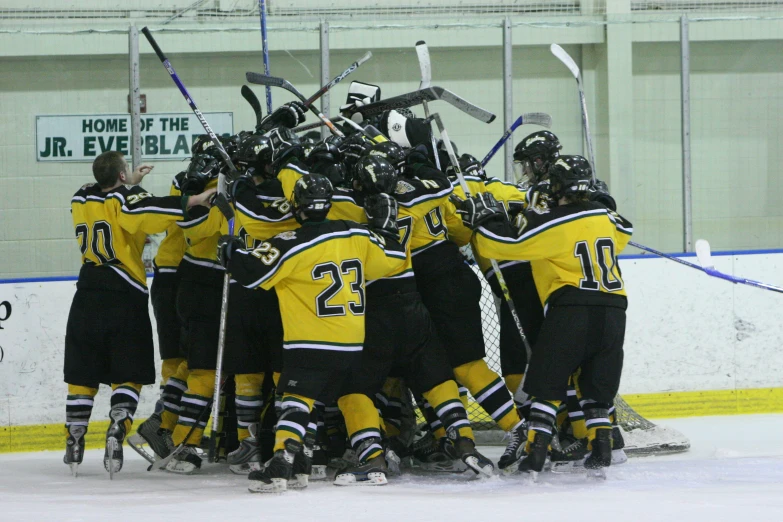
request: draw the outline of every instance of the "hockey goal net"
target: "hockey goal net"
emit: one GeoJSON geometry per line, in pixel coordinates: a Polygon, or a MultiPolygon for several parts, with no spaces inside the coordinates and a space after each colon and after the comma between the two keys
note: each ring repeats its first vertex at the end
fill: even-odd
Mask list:
{"type": "MultiPolygon", "coordinates": [[[[628,455],[645,455],[675,453],[689,450],[690,442],[684,435],[673,429],[657,425],[639,414],[618,394],[615,403],[617,421],[623,433],[626,445],[625,450],[628,455]]],[[[486,280],[476,265],[471,265],[481,281],[482,287],[481,307],[483,328],[486,350],[486,360],[491,369],[500,373],[500,363],[499,342],[500,326],[497,310],[501,303],[495,296],[486,280]]],[[[501,444],[504,434],[485,411],[471,397],[468,413],[473,425],[478,443],[485,444],[501,444]]],[[[463,253],[472,261],[472,257],[469,249],[463,249],[463,253]]]]}

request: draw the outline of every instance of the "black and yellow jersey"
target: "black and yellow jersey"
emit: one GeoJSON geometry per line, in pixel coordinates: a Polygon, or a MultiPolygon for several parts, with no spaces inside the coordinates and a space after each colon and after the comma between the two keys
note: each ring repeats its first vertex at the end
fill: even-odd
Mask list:
{"type": "MultiPolygon", "coordinates": [[[[154,261],[153,260],[156,273],[175,273],[178,266],[181,261],[186,249],[186,242],[182,229],[175,223],[171,223],[166,230],[166,235],[159,245],[154,261]]],[[[182,172],[173,179],[169,194],[171,196],[181,196],[180,184],[186,173],[182,172]]]]}
{"type": "MultiPolygon", "coordinates": [[[[183,232],[186,243],[186,248],[182,260],[198,266],[224,271],[223,267],[217,262],[217,244],[221,235],[227,233],[227,222],[216,206],[211,208],[201,207],[195,207],[189,211],[189,217],[177,224],[183,232]]],[[[216,178],[209,181],[205,190],[217,187],[218,180],[216,178]]]]}
{"type": "Polygon", "coordinates": [[[525,213],[516,235],[507,221],[491,222],[477,229],[473,242],[485,257],[500,259],[520,259],[529,260],[540,299],[545,308],[556,301],[560,303],[617,305],[612,299],[622,295],[624,303],[626,292],[617,257],[627,245],[633,232],[632,225],[619,215],[594,202],[579,202],[553,208],[546,212],[530,211],[525,213]]]}
{"type": "Polygon", "coordinates": [[[248,288],[275,289],[279,299],[284,329],[284,349],[308,349],[347,352],[361,351],[364,342],[365,281],[384,277],[405,263],[406,255],[399,243],[381,238],[360,224],[348,221],[327,221],[319,223],[308,223],[298,229],[287,231],[259,244],[253,250],[241,249],[234,252],[229,267],[233,278],[248,288]]]}
{"type": "Polygon", "coordinates": [[[130,285],[147,294],[146,275],[142,254],[147,235],[163,232],[173,223],[182,219],[184,214],[180,197],[155,197],[139,186],[129,187],[123,186],[104,193],[97,184],[88,184],[80,188],[74,195],[71,201],[72,218],[84,266],[107,267],[113,270],[130,285]]]}

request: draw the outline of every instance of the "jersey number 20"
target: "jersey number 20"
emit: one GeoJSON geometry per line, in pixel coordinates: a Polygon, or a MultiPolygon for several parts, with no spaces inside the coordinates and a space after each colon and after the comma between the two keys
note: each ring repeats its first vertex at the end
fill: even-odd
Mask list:
{"type": "Polygon", "coordinates": [[[86,254],[89,245],[95,257],[99,260],[100,264],[109,264],[115,261],[115,253],[112,243],[112,232],[111,225],[105,221],[97,221],[93,224],[91,241],[89,241],[90,231],[88,225],[84,223],[79,224],[75,227],[75,231],[80,243],[80,250],[82,255],[86,254]],[[100,250],[101,242],[103,247],[103,251],[100,250]]]}
{"type": "Polygon", "coordinates": [[[623,289],[623,283],[619,273],[619,269],[616,258],[614,241],[610,238],[598,238],[595,242],[595,249],[596,257],[600,271],[601,279],[600,283],[596,280],[593,268],[594,265],[589,247],[587,241],[581,241],[576,243],[574,252],[574,256],[579,258],[582,267],[583,277],[579,284],[579,288],[587,290],[598,290],[602,287],[609,292],[617,291],[623,289]]]}
{"type": "Polygon", "coordinates": [[[346,316],[346,310],[344,305],[333,305],[328,302],[343,289],[344,284],[342,276],[347,276],[353,272],[354,280],[349,283],[351,292],[357,295],[357,301],[347,303],[352,315],[363,315],[365,309],[363,265],[359,259],[349,259],[342,262],[339,266],[335,262],[322,263],[313,267],[312,274],[313,280],[320,280],[329,275],[332,282],[327,288],[316,297],[316,312],[319,317],[346,316]]]}

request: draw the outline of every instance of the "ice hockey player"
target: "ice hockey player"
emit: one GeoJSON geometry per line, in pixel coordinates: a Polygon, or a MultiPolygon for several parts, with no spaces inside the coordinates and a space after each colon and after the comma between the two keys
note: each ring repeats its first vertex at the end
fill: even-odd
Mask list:
{"type": "Polygon", "coordinates": [[[619,386],[623,357],[623,344],[627,298],[616,256],[626,247],[632,233],[631,224],[602,205],[589,201],[592,172],[586,160],[580,156],[560,156],[549,169],[550,193],[557,206],[551,209],[528,212],[520,221],[518,231],[514,231],[497,202],[490,195],[480,194],[462,203],[460,208],[465,224],[476,231],[474,243],[484,257],[530,260],[534,277],[546,315],[530,364],[524,388],[533,398],[525,458],[519,464],[519,471],[539,472],[544,466],[559,404],[566,396],[569,377],[581,367],[578,383],[583,395],[583,404],[588,430],[588,447],[591,451],[584,464],[587,469],[598,469],[611,465],[612,442],[609,409],[619,386]]]}
{"type": "Polygon", "coordinates": [[[326,220],[334,188],[324,176],[308,174],[295,183],[291,201],[293,212],[302,227],[276,236],[249,251],[236,237],[225,236],[220,240],[219,255],[221,262],[237,281],[249,288],[275,289],[279,297],[284,328],[284,364],[278,392],[282,393],[281,412],[276,428],[274,455],[261,470],[250,473],[250,492],[277,492],[286,490],[288,481],[307,465],[302,443],[316,397],[335,398],[346,378],[346,372],[361,354],[364,338],[365,280],[382,278],[403,264],[406,257],[401,245],[392,237],[383,237],[371,231],[377,225],[395,230],[396,205],[391,197],[379,198],[369,215],[385,216],[381,223],[370,222],[370,230],[353,222],[326,220]]]}
{"type": "Polygon", "coordinates": [[[104,465],[111,476],[123,466],[122,444],[130,429],[138,403],[141,386],[155,383],[154,354],[151,324],[148,311],[148,293],[142,253],[147,234],[161,233],[185,215],[185,210],[196,205],[209,205],[210,191],[184,198],[173,196],[156,198],[137,185],[151,168],[146,166],[131,173],[123,154],[110,151],[97,156],[92,168],[96,182],[82,186],[71,199],[71,210],[75,231],[82,257],[82,265],[66,328],[64,378],[69,387],[66,405],[66,448],[64,462],[70,465],[74,476],[83,459],[84,439],[96,394],[101,383],[112,385],[110,425],[107,431],[104,465]]]}
{"type": "MultiPolygon", "coordinates": [[[[386,483],[386,463],[381,436],[379,415],[373,401],[393,368],[398,368],[406,382],[417,394],[426,398],[452,442],[451,458],[460,460],[478,474],[491,475],[493,467],[490,461],[475,450],[472,430],[447,358],[428,313],[417,292],[411,260],[408,256],[405,264],[385,278],[368,282],[365,344],[361,360],[352,371],[345,392],[337,403],[344,415],[351,444],[359,460],[359,465],[338,471],[335,481],[336,485],[381,485],[386,483]]],[[[386,158],[402,157],[399,145],[387,141],[377,145],[355,164],[353,184],[356,190],[342,193],[334,206],[345,206],[349,197],[365,203],[370,222],[379,217],[370,214],[376,206],[372,202],[383,193],[393,195],[400,207],[397,223],[400,229],[400,239],[409,257],[408,245],[414,222],[444,201],[451,192],[450,183],[441,172],[420,163],[406,164],[406,177],[398,181],[397,170],[386,158]]]]}

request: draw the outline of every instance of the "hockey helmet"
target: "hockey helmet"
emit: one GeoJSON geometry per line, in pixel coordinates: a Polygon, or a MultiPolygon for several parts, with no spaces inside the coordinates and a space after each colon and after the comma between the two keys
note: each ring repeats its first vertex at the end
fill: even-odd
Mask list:
{"type": "Polygon", "coordinates": [[[331,182],[324,176],[312,173],[303,176],[296,181],[291,198],[292,209],[296,220],[300,223],[307,221],[321,221],[325,220],[331,207],[331,201],[334,190],[331,182]]]}
{"type": "Polygon", "coordinates": [[[592,169],[590,165],[584,157],[576,155],[564,155],[558,157],[549,169],[549,177],[552,189],[552,194],[556,200],[568,194],[576,195],[590,192],[592,185],[592,169]]]}
{"type": "Polygon", "coordinates": [[[379,194],[381,193],[392,194],[396,187],[397,183],[397,172],[393,165],[383,157],[375,155],[365,155],[358,161],[354,167],[354,183],[357,189],[361,191],[366,195],[379,194]]]}

